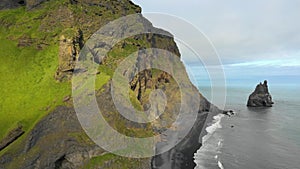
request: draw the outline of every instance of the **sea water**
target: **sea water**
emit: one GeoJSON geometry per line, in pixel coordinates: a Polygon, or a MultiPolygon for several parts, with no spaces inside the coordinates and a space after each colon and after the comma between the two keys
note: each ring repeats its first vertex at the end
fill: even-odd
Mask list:
{"type": "MultiPolygon", "coordinates": [[[[227,92],[226,109],[234,110],[235,115],[230,117],[222,115],[215,116],[214,120],[206,129],[208,133],[203,140],[203,145],[194,156],[197,169],[246,169],[300,169],[300,91],[298,85],[275,85],[269,84],[269,89],[275,103],[272,108],[250,108],[246,107],[247,100],[249,95],[254,89],[254,87],[242,85],[231,86],[227,87],[227,92]]],[[[198,89],[205,95],[209,95],[210,88],[202,87],[198,89]]]]}

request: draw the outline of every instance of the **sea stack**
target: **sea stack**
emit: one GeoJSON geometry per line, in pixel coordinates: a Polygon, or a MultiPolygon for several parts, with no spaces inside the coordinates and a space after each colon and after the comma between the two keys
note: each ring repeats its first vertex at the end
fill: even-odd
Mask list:
{"type": "Polygon", "coordinates": [[[275,103],[272,101],[272,97],[269,92],[268,87],[267,80],[265,80],[263,84],[261,83],[257,85],[255,90],[249,97],[247,105],[249,107],[273,107],[271,106],[275,103]]]}

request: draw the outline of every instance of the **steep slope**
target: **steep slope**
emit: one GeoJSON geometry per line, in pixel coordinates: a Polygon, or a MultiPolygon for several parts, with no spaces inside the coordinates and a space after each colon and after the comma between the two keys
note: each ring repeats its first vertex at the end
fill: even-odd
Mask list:
{"type": "MultiPolygon", "coordinates": [[[[21,7],[14,9],[0,11],[0,37],[1,48],[0,53],[1,59],[0,68],[2,85],[0,91],[2,95],[0,105],[0,115],[6,119],[1,118],[0,125],[0,140],[8,134],[9,130],[21,126],[27,131],[33,127],[34,122],[52,110],[58,105],[64,104],[63,98],[71,94],[71,84],[67,81],[72,65],[67,69],[63,69],[69,66],[68,61],[78,54],[80,48],[86,39],[103,25],[114,19],[124,15],[140,12],[140,8],[129,1],[120,2],[116,1],[101,1],[101,4],[93,3],[95,1],[77,1],[76,2],[66,0],[62,1],[56,0],[46,1],[40,5],[28,11],[25,7],[21,7]],[[53,77],[60,81],[65,81],[59,84],[53,77]],[[77,38],[80,31],[80,38],[77,38]]],[[[99,77],[97,84],[99,88],[109,77],[102,73],[99,77]]]]}
{"type": "MultiPolygon", "coordinates": [[[[101,2],[94,0],[66,0],[32,1],[28,0],[23,3],[19,1],[2,1],[1,8],[6,10],[0,11],[0,22],[1,26],[0,42],[3,48],[0,53],[1,82],[5,82],[0,90],[3,95],[0,104],[0,116],[5,118],[0,119],[0,140],[9,137],[8,133],[13,129],[21,126],[25,133],[19,138],[0,152],[0,168],[115,168],[150,168],[150,159],[133,159],[117,156],[106,152],[91,141],[81,127],[77,119],[72,103],[70,79],[75,68],[75,61],[79,59],[79,54],[88,38],[102,26],[115,19],[129,14],[140,13],[141,9],[130,1],[106,0],[101,2]]],[[[170,52],[180,57],[179,51],[172,37],[169,33],[154,28],[151,23],[140,15],[136,21],[126,29],[112,30],[120,34],[129,30],[135,24],[141,25],[143,29],[150,30],[148,34],[138,35],[123,40],[113,47],[104,60],[100,61],[96,55],[93,59],[99,66],[96,81],[97,101],[108,123],[117,131],[127,136],[144,138],[158,134],[170,126],[175,119],[178,111],[181,97],[179,88],[172,76],[165,72],[155,69],[147,69],[138,73],[128,85],[130,89],[130,99],[135,108],[141,110],[147,110],[151,104],[148,98],[153,90],[159,89],[165,92],[168,102],[165,111],[158,122],[142,124],[135,123],[126,119],[118,113],[111,96],[111,80],[116,68],[129,54],[144,48],[159,48],[170,52]],[[159,35],[152,32],[161,31],[170,36],[159,35]]],[[[175,150],[185,155],[192,154],[186,150],[193,142],[192,150],[199,148],[200,144],[195,140],[185,139],[178,146],[153,160],[153,164],[159,168],[158,159],[166,156],[174,161],[179,168],[183,165],[176,156],[175,150]]],[[[200,107],[188,107],[187,112],[191,109],[199,110],[196,123],[189,135],[199,136],[206,117],[206,113],[212,109],[209,102],[199,94],[200,107]]],[[[155,55],[143,54],[133,68],[138,71],[145,65],[151,64],[148,60],[155,55]]],[[[98,45],[93,50],[100,50],[106,46],[98,45]]],[[[193,94],[198,92],[196,88],[192,87],[193,94]]],[[[190,98],[190,102],[196,101],[190,98]]],[[[212,111],[218,111],[216,107],[212,111]]]]}

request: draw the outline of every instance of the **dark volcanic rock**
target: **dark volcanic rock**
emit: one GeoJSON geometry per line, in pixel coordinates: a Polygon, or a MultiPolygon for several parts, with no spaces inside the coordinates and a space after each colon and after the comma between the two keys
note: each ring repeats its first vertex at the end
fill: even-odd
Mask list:
{"type": "Polygon", "coordinates": [[[257,85],[255,90],[249,97],[247,105],[249,107],[272,107],[272,104],[274,104],[272,100],[272,98],[269,92],[268,87],[266,79],[263,84],[261,83],[257,85]]]}
{"type": "Polygon", "coordinates": [[[235,114],[236,113],[232,110],[224,110],[223,113],[225,115],[229,116],[229,117],[235,114]]]}

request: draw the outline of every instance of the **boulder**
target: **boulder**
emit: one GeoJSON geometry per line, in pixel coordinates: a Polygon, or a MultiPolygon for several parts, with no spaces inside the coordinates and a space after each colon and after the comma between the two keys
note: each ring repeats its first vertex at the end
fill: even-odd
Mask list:
{"type": "Polygon", "coordinates": [[[255,90],[249,97],[247,105],[249,107],[273,107],[271,106],[275,103],[272,101],[272,97],[269,92],[268,87],[267,80],[265,80],[264,83],[261,83],[257,85],[255,90]]]}

